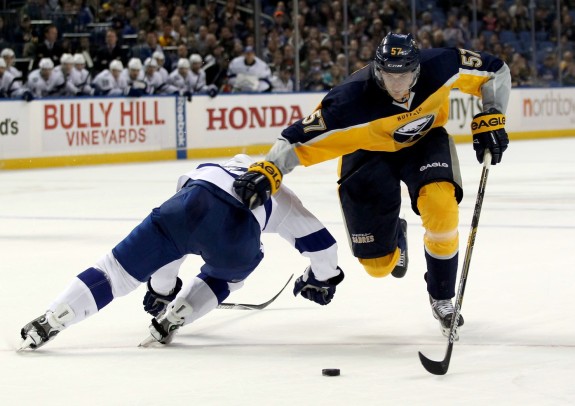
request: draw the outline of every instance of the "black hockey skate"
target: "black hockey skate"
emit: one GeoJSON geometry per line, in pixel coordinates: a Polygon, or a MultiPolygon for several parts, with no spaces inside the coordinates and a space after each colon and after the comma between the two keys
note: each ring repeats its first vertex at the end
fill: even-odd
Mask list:
{"type": "MultiPolygon", "coordinates": [[[[442,333],[445,337],[449,337],[453,317],[455,314],[455,310],[453,305],[451,299],[443,300],[438,300],[434,299],[430,294],[429,296],[433,317],[438,320],[440,324],[440,329],[442,333]]],[[[464,323],[463,315],[459,314],[458,325],[456,326],[454,339],[457,340],[459,339],[458,334],[458,330],[464,323]]]]}
{"type": "Polygon", "coordinates": [[[403,278],[407,272],[408,264],[408,257],[407,234],[407,222],[403,219],[399,219],[400,230],[398,230],[398,246],[400,250],[400,256],[398,261],[396,265],[391,273],[393,277],[399,278],[403,278]]]}
{"type": "Polygon", "coordinates": [[[176,298],[172,306],[169,306],[166,312],[158,318],[153,318],[150,327],[149,325],[150,336],[139,344],[140,347],[147,347],[156,342],[162,344],[169,344],[173,339],[178,330],[185,323],[185,316],[190,315],[193,311],[191,305],[181,298],[176,298]]]}
{"type": "Polygon", "coordinates": [[[73,319],[74,314],[71,308],[67,305],[61,304],[56,308],[55,312],[49,311],[28,323],[22,328],[20,333],[23,340],[18,351],[29,349],[35,350],[50,341],[61,331],[65,328],[64,323],[73,319]]]}

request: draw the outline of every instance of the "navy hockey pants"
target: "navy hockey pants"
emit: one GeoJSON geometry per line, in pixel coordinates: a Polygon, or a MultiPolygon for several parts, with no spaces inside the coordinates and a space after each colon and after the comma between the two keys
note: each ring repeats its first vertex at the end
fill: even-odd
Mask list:
{"type": "Polygon", "coordinates": [[[159,268],[187,254],[200,255],[206,263],[201,267],[201,272],[210,277],[230,282],[237,282],[246,278],[257,266],[263,257],[260,240],[261,231],[259,224],[251,212],[241,203],[225,192],[206,182],[198,181],[190,181],[185,187],[159,207],[154,209],[149,216],[112,250],[116,259],[129,274],[143,283],[159,268]]]}

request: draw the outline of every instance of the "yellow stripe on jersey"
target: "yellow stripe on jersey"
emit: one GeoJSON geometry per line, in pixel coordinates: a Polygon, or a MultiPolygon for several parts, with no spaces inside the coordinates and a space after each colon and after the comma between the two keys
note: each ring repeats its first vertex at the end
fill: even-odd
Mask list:
{"type": "Polygon", "coordinates": [[[413,111],[406,111],[399,114],[364,123],[351,127],[329,131],[312,139],[304,144],[298,144],[294,149],[302,166],[308,166],[354,152],[358,149],[373,151],[394,152],[413,145],[427,133],[430,129],[443,126],[447,122],[449,114],[449,93],[451,89],[447,86],[442,86],[413,111]],[[399,142],[393,136],[408,131],[413,129],[413,137],[399,142]],[[430,120],[432,124],[428,126],[422,127],[422,131],[416,131],[418,125],[422,125],[430,120]]]}
{"type": "Polygon", "coordinates": [[[465,93],[473,95],[477,97],[481,97],[481,88],[490,78],[490,73],[486,72],[478,71],[468,71],[460,70],[460,74],[458,79],[453,83],[452,88],[456,88],[465,93]]]}

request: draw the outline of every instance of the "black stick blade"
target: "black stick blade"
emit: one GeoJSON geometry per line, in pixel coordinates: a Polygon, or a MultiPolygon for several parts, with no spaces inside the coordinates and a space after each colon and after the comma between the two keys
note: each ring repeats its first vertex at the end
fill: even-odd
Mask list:
{"type": "Polygon", "coordinates": [[[441,361],[435,361],[431,360],[424,355],[419,351],[419,357],[422,364],[425,369],[432,374],[437,375],[444,375],[447,373],[449,366],[449,362],[445,362],[445,360],[441,361]]]}

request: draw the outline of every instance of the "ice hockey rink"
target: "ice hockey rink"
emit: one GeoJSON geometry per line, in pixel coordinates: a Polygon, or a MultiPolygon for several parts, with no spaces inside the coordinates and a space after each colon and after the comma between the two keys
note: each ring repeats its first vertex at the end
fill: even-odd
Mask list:
{"type": "MultiPolygon", "coordinates": [[[[265,311],[217,310],[181,330],[171,345],[158,348],[137,348],[140,341],[147,337],[150,318],[141,307],[145,286],[113,302],[100,313],[68,329],[36,352],[17,353],[20,327],[41,314],[70,281],[123,238],[153,208],[173,194],[178,176],[195,166],[197,160],[0,172],[0,333],[0,405],[504,405],[575,405],[575,138],[551,140],[513,141],[500,164],[491,168],[462,308],[465,321],[446,376],[432,376],[419,364],[418,351],[435,360],[443,359],[447,343],[431,313],[424,281],[423,230],[404,193],[403,211],[408,224],[410,267],[404,279],[369,277],[349,252],[336,193],[336,161],[296,170],[283,179],[334,234],[339,244],[339,263],[347,275],[330,305],[323,307],[292,295],[290,286],[265,311]],[[322,368],[341,368],[340,377],[322,377],[322,368]]],[[[264,235],[266,257],[241,290],[231,294],[227,302],[262,303],[279,291],[291,274],[300,275],[307,261],[278,236],[264,235]]],[[[476,162],[471,144],[458,144],[465,195],[460,207],[460,268],[463,261],[482,166],[476,162]]],[[[180,275],[185,281],[198,272],[199,258],[188,258],[180,275]]]]}

